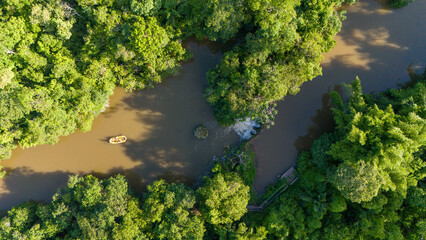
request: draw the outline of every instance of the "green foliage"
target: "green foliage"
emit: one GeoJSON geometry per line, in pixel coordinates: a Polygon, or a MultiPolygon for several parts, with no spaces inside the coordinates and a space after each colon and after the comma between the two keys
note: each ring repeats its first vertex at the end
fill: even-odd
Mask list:
{"type": "Polygon", "coordinates": [[[328,153],[328,151],[333,143],[337,140],[336,136],[331,133],[327,133],[322,135],[316,140],[314,142],[312,145],[311,151],[312,155],[312,163],[314,163],[317,167],[323,171],[325,171],[328,169],[332,167],[333,159],[328,153]]]}
{"type": "Polygon", "coordinates": [[[231,172],[229,173],[219,173],[211,178],[206,178],[204,185],[197,190],[197,194],[201,200],[200,211],[207,222],[214,225],[223,224],[230,224],[235,221],[240,219],[247,211],[246,207],[250,198],[249,191],[249,187],[245,185],[236,173],[231,172]]]}
{"type": "Polygon", "coordinates": [[[252,228],[248,227],[243,223],[239,223],[237,227],[230,229],[225,230],[224,232],[219,233],[219,239],[223,240],[227,239],[228,240],[262,240],[267,238],[267,232],[265,228],[264,227],[260,227],[252,228]]]}
{"type": "MultiPolygon", "coordinates": [[[[80,129],[86,132],[117,84],[131,90],[152,87],[165,76],[178,73],[180,62],[189,56],[180,44],[183,39],[190,36],[200,39],[227,41],[239,33],[243,36],[217,67],[207,73],[209,86],[205,93],[207,101],[211,104],[219,121],[226,125],[247,117],[256,118],[265,123],[272,123],[275,103],[287,95],[297,93],[301,84],[321,74],[320,62],[323,54],[334,46],[333,36],[339,32],[344,15],[335,10],[344,1],[308,0],[277,1],[273,0],[210,0],[206,1],[152,0],[79,0],[70,2],[55,0],[2,0],[0,10],[0,149],[0,158],[10,158],[10,150],[17,146],[26,147],[57,142],[59,137],[80,129]]],[[[125,180],[120,176],[101,181],[91,176],[70,178],[67,187],[60,189],[49,204],[27,202],[12,209],[0,222],[0,239],[200,239],[204,237],[216,239],[418,239],[425,235],[425,144],[426,132],[425,81],[423,76],[410,88],[386,91],[376,96],[362,94],[359,79],[351,84],[353,92],[346,105],[337,93],[332,93],[336,128],[334,132],[320,136],[309,151],[299,154],[298,170],[301,178],[268,207],[258,223],[241,218],[245,213],[255,172],[253,154],[245,147],[229,150],[223,160],[215,165],[212,177],[206,178],[203,186],[194,191],[183,185],[157,181],[150,185],[141,205],[130,194],[125,180]]],[[[408,1],[394,1],[395,6],[401,6],[408,1]]]]}
{"type": "Polygon", "coordinates": [[[199,39],[206,37],[214,41],[218,40],[225,41],[235,36],[239,30],[246,21],[248,17],[245,11],[245,0],[232,0],[228,1],[222,0],[208,0],[200,2],[199,0],[188,0],[185,9],[184,18],[185,18],[183,22],[184,28],[188,35],[194,35],[199,39]]]}
{"type": "Polygon", "coordinates": [[[0,158],[10,158],[10,150],[19,145],[24,148],[47,143],[52,144],[57,142],[59,137],[73,132],[78,128],[84,131],[89,131],[92,119],[99,114],[112,91],[114,86],[113,82],[104,79],[87,77],[85,68],[77,66],[75,57],[65,45],[72,35],[72,29],[76,22],[75,16],[68,11],[67,4],[63,2],[53,0],[51,1],[32,1],[32,5],[26,8],[11,1],[5,2],[0,25],[0,45],[6,49],[1,51],[0,70],[1,75],[0,90],[0,116],[1,120],[0,129],[0,158]],[[4,12],[9,8],[14,10],[4,12]]]}
{"type": "Polygon", "coordinates": [[[165,76],[177,73],[179,67],[178,62],[188,57],[178,39],[181,30],[161,26],[155,17],[147,17],[161,7],[154,1],[93,1],[83,0],[74,2],[34,0],[30,1],[2,1],[0,20],[0,98],[0,159],[9,158],[12,149],[19,145],[24,148],[44,144],[55,144],[61,136],[67,135],[77,130],[88,131],[94,118],[99,115],[116,85],[132,89],[151,87],[165,76]],[[139,14],[129,10],[135,4],[144,7],[139,14]]]}
{"type": "MultiPolygon", "coordinates": [[[[195,191],[182,184],[167,183],[163,180],[155,181],[147,187],[147,191],[142,198],[143,205],[139,205],[138,200],[131,195],[124,177],[119,175],[105,180],[101,180],[90,175],[83,177],[75,175],[70,177],[66,187],[58,190],[50,204],[28,202],[17,206],[8,212],[7,216],[0,220],[0,239],[53,239],[57,238],[70,239],[205,239],[210,237],[222,239],[266,239],[267,232],[263,226],[252,227],[238,221],[247,211],[246,207],[250,198],[250,189],[239,176],[246,176],[253,166],[249,169],[241,168],[237,169],[230,159],[222,164],[217,164],[211,178],[205,177],[204,185],[195,191]]],[[[224,158],[232,158],[231,154],[239,154],[247,164],[253,165],[253,153],[247,143],[239,149],[227,150],[224,158]]],[[[254,181],[252,177],[246,181],[254,181]]]]}
{"type": "Polygon", "coordinates": [[[355,165],[346,162],[342,164],[337,168],[336,172],[331,181],[342,194],[347,198],[354,202],[359,203],[365,201],[369,201],[378,194],[380,188],[382,184],[383,180],[380,176],[377,168],[372,165],[361,160],[355,165]]]}
{"type": "Polygon", "coordinates": [[[231,125],[236,121],[247,117],[256,118],[265,123],[271,122],[276,112],[274,108],[276,102],[283,99],[287,94],[293,94],[297,93],[301,84],[321,74],[320,62],[322,58],[322,53],[329,51],[334,45],[333,37],[339,32],[341,25],[341,15],[334,11],[335,7],[339,5],[340,1],[269,1],[255,1],[247,0],[246,13],[253,21],[249,24],[253,30],[246,33],[245,42],[237,46],[231,51],[226,53],[222,61],[215,69],[208,72],[209,87],[206,91],[207,102],[212,105],[217,119],[224,125],[231,125]]]}
{"type": "Polygon", "coordinates": [[[148,187],[148,191],[146,195],[143,207],[143,215],[146,223],[144,230],[150,239],[203,239],[204,231],[204,220],[199,216],[198,212],[195,208],[196,200],[194,191],[182,184],[169,184],[161,180],[160,181],[156,181],[148,187]]]}
{"type": "Polygon", "coordinates": [[[307,237],[306,223],[307,219],[302,207],[299,204],[297,199],[291,196],[297,196],[294,185],[288,189],[280,198],[276,200],[277,204],[270,207],[267,213],[263,224],[264,224],[270,235],[280,239],[288,238],[301,239],[306,239],[307,237]]]}
{"type": "Polygon", "coordinates": [[[130,90],[154,87],[163,77],[179,72],[179,62],[191,56],[182,48],[181,42],[184,38],[192,36],[203,39],[226,41],[236,36],[238,32],[246,34],[216,68],[208,73],[209,87],[206,91],[206,99],[212,106],[219,121],[226,125],[247,117],[256,118],[265,123],[273,124],[273,117],[276,113],[275,103],[289,93],[296,93],[303,82],[320,74],[319,64],[323,52],[330,50],[334,43],[333,37],[340,29],[340,17],[333,9],[341,3],[337,0],[331,1],[320,0],[312,4],[308,1],[293,0],[289,1],[217,0],[200,1],[196,0],[181,1],[175,0],[154,1],[150,0],[79,0],[70,2],[57,0],[28,0],[24,1],[4,0],[0,11],[0,45],[3,49],[0,53],[0,112],[15,111],[13,115],[0,114],[0,155],[2,159],[10,157],[11,150],[18,146],[25,148],[43,144],[55,144],[61,136],[67,135],[77,130],[88,131],[94,118],[99,115],[116,85],[130,90]]]}
{"type": "MultiPolygon", "coordinates": [[[[410,88],[386,91],[376,96],[362,94],[359,80],[352,83],[353,92],[346,105],[336,96],[339,108],[334,109],[336,124],[335,133],[327,133],[316,140],[310,150],[301,153],[298,157],[299,180],[280,195],[260,213],[242,218],[247,211],[247,205],[250,199],[248,182],[252,183],[252,166],[245,168],[243,163],[253,162],[253,157],[247,145],[226,151],[222,161],[218,161],[212,171],[212,177],[205,177],[203,186],[195,191],[181,184],[169,184],[161,180],[150,185],[143,199],[143,205],[139,206],[138,200],[131,196],[124,178],[120,175],[106,180],[101,180],[89,175],[85,177],[71,176],[65,188],[58,190],[50,204],[27,202],[12,209],[0,221],[0,239],[204,239],[373,239],[420,239],[425,233],[426,204],[425,164],[424,119],[425,115],[424,92],[424,78],[410,88]],[[397,147],[404,158],[390,158],[397,147]],[[399,175],[404,176],[397,182],[399,175]],[[394,187],[388,187],[395,181],[394,187]],[[401,132],[395,130],[397,125],[401,132]]],[[[17,107],[11,113],[19,117],[25,113],[25,97],[14,103],[17,107]]]]}
{"type": "Polygon", "coordinates": [[[411,87],[397,90],[393,89],[383,92],[376,96],[366,95],[362,93],[359,79],[351,84],[352,93],[346,105],[337,93],[332,97],[338,107],[333,110],[336,124],[335,133],[325,133],[314,142],[310,151],[302,152],[298,158],[299,181],[282,194],[281,201],[277,201],[268,209],[263,224],[268,231],[268,238],[313,239],[420,239],[424,231],[424,220],[426,216],[424,173],[426,168],[424,160],[425,132],[425,109],[424,88],[425,81],[424,75],[411,87]]]}
{"type": "Polygon", "coordinates": [[[347,205],[345,199],[339,192],[336,191],[332,193],[330,199],[328,200],[329,206],[329,211],[335,213],[337,213],[345,211],[347,209],[347,205]]]}
{"type": "Polygon", "coordinates": [[[4,68],[0,69],[0,89],[2,89],[4,88],[11,83],[15,75],[11,68],[4,68]]]}
{"type": "MultiPolygon", "coordinates": [[[[425,165],[423,161],[414,155],[426,141],[426,122],[424,118],[424,98],[412,99],[418,94],[411,96],[413,104],[420,107],[410,107],[404,110],[399,107],[395,112],[390,104],[383,109],[378,106],[371,97],[362,95],[360,81],[356,80],[351,85],[353,92],[345,108],[334,109],[337,128],[342,139],[332,145],[329,154],[335,159],[342,162],[333,177],[338,189],[344,189],[344,195],[355,202],[368,201],[378,193],[379,189],[397,191],[404,195],[408,187],[416,184],[417,180],[412,174],[425,165]]],[[[416,89],[422,91],[421,86],[416,89]]]]}
{"type": "Polygon", "coordinates": [[[47,204],[28,202],[17,206],[8,212],[8,216],[4,217],[0,222],[0,239],[48,239],[52,238],[77,239],[143,239],[144,234],[140,231],[143,224],[141,211],[138,207],[138,202],[135,198],[131,197],[124,177],[119,175],[107,180],[100,180],[90,175],[83,177],[79,177],[75,175],[70,177],[67,187],[61,189],[54,195],[51,203],[47,204]]]}
{"type": "Polygon", "coordinates": [[[391,7],[396,9],[398,8],[402,8],[408,5],[410,2],[414,2],[414,0],[392,0],[390,3],[390,5],[391,7]]]}
{"type": "Polygon", "coordinates": [[[179,37],[180,31],[167,27],[161,27],[155,17],[143,17],[139,15],[147,15],[147,11],[134,6],[142,6],[140,2],[136,1],[131,1],[131,7],[125,4],[119,8],[112,5],[98,5],[95,7],[85,8],[87,17],[91,19],[87,24],[87,34],[84,38],[84,45],[82,46],[81,57],[88,63],[95,59],[102,63],[104,71],[110,69],[117,84],[128,89],[142,89],[148,87],[152,87],[154,83],[161,83],[161,78],[171,74],[175,74],[179,68],[178,61],[182,60],[186,58],[185,51],[176,38],[179,37]],[[130,12],[120,10],[128,8],[130,12]]]}
{"type": "Polygon", "coordinates": [[[239,177],[243,180],[244,184],[251,187],[254,183],[256,171],[255,164],[255,155],[250,143],[245,142],[241,144],[238,148],[233,146],[227,147],[225,150],[224,155],[221,160],[216,162],[216,166],[217,170],[213,170],[213,172],[219,173],[219,172],[223,173],[234,172],[238,173],[239,177]]]}

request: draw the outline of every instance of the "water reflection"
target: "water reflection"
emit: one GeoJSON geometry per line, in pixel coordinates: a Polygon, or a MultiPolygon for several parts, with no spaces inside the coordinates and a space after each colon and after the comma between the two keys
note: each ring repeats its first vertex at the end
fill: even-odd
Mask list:
{"type": "Polygon", "coordinates": [[[34,199],[45,201],[50,201],[53,194],[55,193],[58,186],[64,186],[68,179],[69,172],[58,171],[45,173],[36,172],[26,166],[12,169],[6,168],[7,174],[3,179],[3,182],[0,186],[1,197],[0,198],[0,209],[8,209],[17,204],[22,202],[23,200],[34,199]]]}
{"type": "MultiPolygon", "coordinates": [[[[316,110],[316,114],[310,118],[311,122],[308,127],[307,134],[303,136],[299,136],[294,142],[294,146],[298,152],[302,151],[309,150],[313,142],[321,135],[326,132],[332,132],[335,126],[331,109],[330,90],[322,96],[322,108],[316,110]]],[[[341,85],[335,85],[333,90],[341,94],[343,93],[341,85]]]]}
{"type": "MultiPolygon", "coordinates": [[[[120,172],[130,179],[130,183],[134,190],[139,193],[154,179],[161,178],[172,181],[191,183],[204,174],[212,157],[221,154],[224,145],[238,142],[238,136],[219,127],[214,119],[212,111],[202,97],[202,92],[206,85],[205,71],[214,67],[219,61],[221,54],[196,43],[186,45],[194,54],[194,60],[186,63],[180,76],[168,80],[156,89],[130,94],[119,88],[111,99],[111,108],[95,120],[92,131],[85,133],[76,133],[61,139],[60,143],[54,146],[41,146],[30,149],[13,151],[13,158],[2,162],[9,170],[8,176],[0,181],[0,209],[5,209],[29,199],[48,201],[59,186],[65,185],[69,173],[92,173],[98,176],[105,177],[120,172]],[[192,135],[192,129],[205,122],[210,130],[208,139],[204,141],[196,140],[192,135]],[[129,139],[126,144],[114,145],[107,144],[107,137],[116,135],[126,135],[129,139]]],[[[381,10],[373,0],[361,2],[355,6],[348,9],[348,19],[343,24],[343,29],[337,38],[336,48],[325,56],[323,76],[303,85],[299,94],[289,97],[278,105],[279,114],[276,120],[276,125],[269,130],[263,130],[252,143],[256,151],[257,169],[256,189],[261,193],[265,186],[273,182],[277,175],[296,163],[297,151],[308,148],[312,142],[321,132],[330,130],[329,91],[344,82],[351,82],[358,74],[362,81],[365,92],[380,91],[390,87],[395,87],[408,79],[405,67],[414,62],[412,70],[425,65],[426,40],[425,17],[426,1],[417,1],[398,11],[381,10]]]]}
{"type": "MultiPolygon", "coordinates": [[[[388,15],[392,14],[392,11],[390,7],[390,1],[392,0],[375,0],[375,2],[369,1],[361,1],[357,3],[357,4],[350,7],[350,9],[351,13],[355,13],[365,15],[388,15]],[[377,5],[378,3],[381,7],[376,7],[377,5]]],[[[348,8],[348,6],[345,7],[348,8]]]]}

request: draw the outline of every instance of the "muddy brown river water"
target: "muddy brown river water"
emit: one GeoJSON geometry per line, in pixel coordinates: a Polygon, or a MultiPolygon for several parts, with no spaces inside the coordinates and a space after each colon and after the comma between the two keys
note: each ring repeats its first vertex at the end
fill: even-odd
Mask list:
{"type": "MultiPolygon", "coordinates": [[[[202,97],[203,88],[207,86],[205,73],[219,62],[222,54],[219,50],[192,41],[187,47],[194,55],[193,61],[184,64],[179,76],[168,79],[154,89],[128,93],[118,88],[110,100],[111,107],[94,121],[92,131],[85,133],[78,132],[62,138],[58,144],[52,146],[46,145],[24,150],[18,149],[14,151],[11,159],[1,161],[8,173],[4,179],[0,180],[0,209],[5,209],[29,199],[49,201],[58,187],[65,185],[69,174],[76,173],[104,176],[120,173],[125,174],[136,193],[143,191],[145,185],[159,178],[177,182],[194,183],[206,172],[213,156],[220,156],[225,146],[238,143],[238,136],[230,130],[218,126],[214,118],[212,111],[202,97]],[[208,140],[196,140],[191,133],[198,124],[206,123],[210,130],[208,140]],[[113,135],[126,135],[129,139],[124,145],[109,145],[106,140],[113,135]]],[[[267,185],[273,183],[277,175],[296,163],[297,152],[308,148],[316,137],[332,128],[328,94],[330,90],[339,90],[343,82],[347,83],[359,75],[365,92],[381,91],[390,87],[395,87],[409,79],[407,68],[410,64],[413,71],[421,71],[426,64],[426,0],[418,0],[403,9],[395,10],[386,10],[381,1],[362,1],[348,8],[347,19],[343,24],[342,31],[336,38],[338,44],[330,53],[326,54],[323,63],[323,76],[317,78],[304,84],[297,95],[286,97],[285,101],[278,104],[279,113],[272,129],[264,130],[252,141],[256,154],[257,162],[257,175],[255,186],[258,192],[262,192],[267,185]]]]}
{"type": "Polygon", "coordinates": [[[205,72],[214,67],[220,61],[222,53],[199,43],[191,42],[186,46],[195,56],[190,62],[184,64],[179,76],[167,79],[154,89],[126,93],[123,89],[117,88],[110,100],[110,108],[94,120],[91,131],[85,133],[79,132],[61,138],[59,143],[52,145],[43,145],[28,149],[13,150],[11,159],[3,160],[2,164],[8,173],[0,182],[0,209],[5,209],[29,199],[49,201],[58,187],[65,185],[69,175],[74,173],[85,174],[89,173],[102,177],[118,173],[125,174],[136,194],[142,192],[146,184],[160,178],[170,181],[191,184],[206,173],[213,157],[221,155],[225,146],[238,144],[239,136],[231,130],[218,126],[211,109],[202,96],[203,90],[207,85],[205,72]],[[210,131],[207,140],[197,140],[191,132],[200,124],[205,124],[210,131]],[[108,143],[108,138],[117,135],[126,135],[128,139],[125,144],[113,145],[108,143]]]}
{"type": "Polygon", "coordinates": [[[309,82],[304,83],[297,95],[287,97],[277,105],[278,113],[275,121],[276,125],[270,130],[264,130],[253,140],[257,161],[257,175],[255,187],[258,192],[263,192],[265,187],[275,181],[277,175],[290,167],[296,165],[297,153],[302,150],[309,149],[314,139],[323,133],[332,130],[332,115],[330,111],[329,92],[333,90],[342,91],[342,83],[348,83],[358,76],[361,80],[364,92],[368,93],[382,91],[388,88],[398,87],[399,84],[409,81],[408,68],[417,72],[422,71],[426,66],[426,1],[417,0],[402,9],[392,10],[388,9],[384,1],[374,1],[361,1],[355,5],[347,8],[347,18],[343,23],[342,30],[336,37],[337,44],[331,52],[326,54],[322,63],[323,75],[309,82]]]}

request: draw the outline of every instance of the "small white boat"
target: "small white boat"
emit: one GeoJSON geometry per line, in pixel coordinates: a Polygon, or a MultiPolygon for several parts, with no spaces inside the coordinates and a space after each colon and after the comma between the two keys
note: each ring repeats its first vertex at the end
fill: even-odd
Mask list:
{"type": "Polygon", "coordinates": [[[112,137],[109,139],[109,143],[112,144],[118,144],[126,142],[127,138],[126,136],[115,136],[117,137],[112,137]]]}

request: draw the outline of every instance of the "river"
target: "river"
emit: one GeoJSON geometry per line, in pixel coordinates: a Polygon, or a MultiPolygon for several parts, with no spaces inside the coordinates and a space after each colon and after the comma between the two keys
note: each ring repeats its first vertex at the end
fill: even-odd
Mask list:
{"type": "Polygon", "coordinates": [[[304,84],[297,95],[287,97],[277,105],[278,113],[275,120],[275,125],[269,130],[264,129],[252,142],[255,150],[257,163],[257,175],[255,183],[255,187],[258,192],[263,192],[266,186],[274,182],[278,174],[283,172],[290,167],[296,165],[297,153],[302,150],[309,149],[312,143],[319,135],[333,129],[333,120],[330,109],[329,92],[335,90],[345,92],[342,88],[342,83],[350,83],[357,75],[361,80],[363,90],[367,93],[383,91],[388,88],[394,88],[409,80],[408,69],[410,64],[412,71],[422,71],[426,66],[426,1],[418,0],[401,9],[393,10],[388,9],[384,1],[369,1],[360,1],[360,2],[347,8],[347,18],[343,23],[342,30],[336,37],[337,44],[333,50],[325,55],[322,62],[323,72],[322,76],[304,84]]]}
{"type": "Polygon", "coordinates": [[[203,91],[207,86],[206,71],[217,66],[223,54],[217,50],[218,45],[212,46],[191,42],[186,46],[194,55],[190,62],[184,63],[179,76],[169,78],[153,89],[127,93],[118,87],[110,99],[110,108],[94,120],[91,131],[85,133],[79,132],[61,138],[59,143],[52,145],[44,145],[22,150],[18,149],[12,152],[12,158],[1,162],[8,174],[0,181],[0,210],[5,209],[29,199],[49,201],[57,188],[66,184],[69,174],[78,173],[104,177],[119,173],[126,175],[134,192],[138,194],[145,190],[145,186],[156,179],[162,178],[169,181],[193,184],[207,172],[213,156],[222,156],[224,146],[235,145],[239,142],[239,137],[233,130],[219,126],[210,107],[203,98],[203,91]],[[207,140],[198,140],[193,135],[193,129],[204,123],[210,131],[207,140]],[[108,144],[108,138],[117,135],[125,135],[129,138],[126,143],[118,145],[108,144]]]}
{"type": "MultiPolygon", "coordinates": [[[[238,136],[230,130],[218,126],[211,110],[202,97],[203,88],[207,86],[205,73],[219,62],[222,55],[218,48],[192,42],[186,46],[195,56],[190,62],[184,64],[180,75],[168,79],[154,89],[127,93],[122,89],[117,89],[110,100],[111,107],[94,121],[92,131],[84,133],[78,132],[62,138],[58,144],[52,146],[46,145],[24,150],[20,149],[14,150],[11,159],[1,161],[8,173],[4,179],[0,180],[0,209],[5,209],[29,199],[49,201],[57,188],[65,184],[69,174],[76,173],[85,174],[89,173],[103,177],[118,173],[126,175],[135,193],[143,192],[145,185],[160,177],[170,181],[192,184],[205,174],[213,156],[221,156],[224,146],[238,143],[238,136]],[[198,140],[193,137],[192,131],[197,125],[205,123],[210,130],[208,140],[198,140]],[[111,145],[106,142],[109,136],[125,134],[129,140],[125,144],[111,145]]],[[[407,7],[397,10],[381,9],[380,2],[364,1],[348,8],[348,18],[343,24],[342,32],[336,37],[337,43],[336,48],[326,55],[323,62],[323,76],[304,84],[297,95],[288,97],[278,104],[279,113],[276,119],[276,125],[268,130],[264,129],[252,142],[256,153],[257,167],[256,190],[261,193],[267,185],[274,182],[277,175],[296,163],[297,151],[308,148],[314,139],[322,133],[331,129],[330,123],[332,119],[329,108],[328,92],[335,89],[339,90],[342,83],[350,81],[359,76],[366,92],[377,91],[396,86],[408,80],[407,67],[410,63],[415,71],[425,66],[426,47],[425,43],[426,37],[425,20],[426,1],[417,0],[407,7]]]]}

